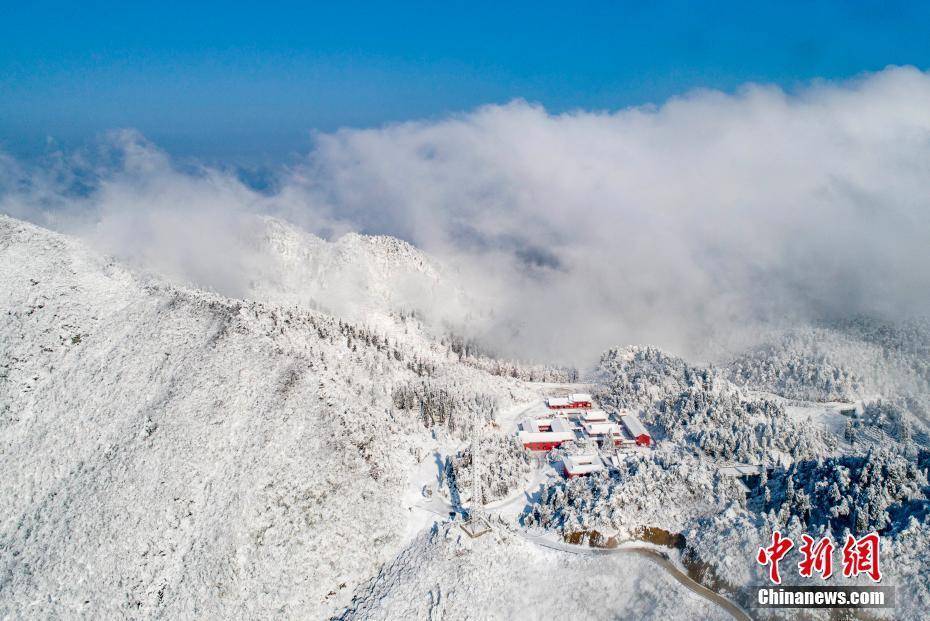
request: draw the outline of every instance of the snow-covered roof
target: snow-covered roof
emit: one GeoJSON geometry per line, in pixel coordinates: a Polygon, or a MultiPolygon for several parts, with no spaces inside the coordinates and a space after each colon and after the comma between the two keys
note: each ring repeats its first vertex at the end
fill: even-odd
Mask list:
{"type": "Polygon", "coordinates": [[[604,435],[608,433],[612,435],[617,435],[621,432],[619,426],[611,422],[595,422],[593,423],[583,423],[583,428],[588,435],[604,435]]]}
{"type": "Polygon", "coordinates": [[[566,431],[533,432],[531,431],[520,431],[517,435],[520,442],[524,444],[539,442],[563,442],[576,439],[574,433],[566,431]]]}
{"type": "Polygon", "coordinates": [[[604,469],[604,464],[600,457],[594,453],[585,455],[565,456],[563,459],[563,464],[566,472],[570,475],[577,475],[597,472],[604,469]]]}
{"type": "Polygon", "coordinates": [[[575,439],[575,435],[572,429],[571,423],[564,417],[555,417],[553,418],[542,418],[538,419],[530,418],[524,419],[521,423],[521,431],[517,434],[519,439],[524,443],[535,442],[560,442],[575,439]]]}
{"type": "Polygon", "coordinates": [[[587,393],[573,393],[568,396],[568,400],[571,402],[592,402],[592,396],[587,393]]]}
{"type": "Polygon", "coordinates": [[[557,417],[552,420],[551,427],[552,431],[556,432],[569,432],[573,429],[570,421],[563,417],[557,417]]]}
{"type": "Polygon", "coordinates": [[[583,420],[586,422],[602,422],[608,420],[608,416],[604,411],[600,410],[590,410],[583,415],[583,420]]]}
{"type": "Polygon", "coordinates": [[[567,406],[571,404],[570,399],[563,397],[549,397],[547,400],[547,405],[550,407],[554,407],[567,406]]]}
{"type": "Polygon", "coordinates": [[[520,428],[525,431],[532,432],[539,432],[539,424],[538,419],[527,418],[522,420],[520,424],[520,428]]]}
{"type": "Polygon", "coordinates": [[[570,421],[562,416],[558,416],[551,418],[527,418],[520,422],[520,426],[522,430],[532,432],[561,431],[566,432],[572,430],[572,425],[570,421]]]}
{"type": "Polygon", "coordinates": [[[632,437],[636,438],[642,435],[649,436],[651,437],[649,433],[636,416],[630,412],[620,417],[623,424],[632,437]]]}

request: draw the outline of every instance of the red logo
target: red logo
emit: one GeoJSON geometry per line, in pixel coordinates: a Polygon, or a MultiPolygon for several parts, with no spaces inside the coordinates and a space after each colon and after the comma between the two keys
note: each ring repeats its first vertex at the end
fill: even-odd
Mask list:
{"type": "MultiPolygon", "coordinates": [[[[842,549],[843,576],[851,578],[865,573],[875,582],[881,582],[879,555],[880,540],[877,533],[870,533],[858,539],[849,534],[842,549]]],[[[833,555],[836,548],[830,537],[823,537],[817,540],[805,534],[802,538],[802,545],[798,549],[803,558],[797,563],[799,575],[805,577],[812,577],[816,572],[825,580],[833,576],[833,555]]],[[[781,584],[779,563],[794,546],[794,542],[788,537],[783,537],[779,531],[773,531],[771,545],[759,549],[756,559],[758,563],[768,567],[770,580],[775,584],[781,584]]]]}
{"type": "Polygon", "coordinates": [[[843,559],[843,575],[847,577],[857,576],[861,573],[866,573],[874,582],[878,582],[882,579],[879,564],[879,536],[875,533],[870,533],[857,540],[852,535],[848,535],[842,551],[843,559]]]}
{"type": "Polygon", "coordinates": [[[779,531],[774,531],[772,535],[772,544],[768,547],[759,549],[757,556],[757,561],[763,565],[769,565],[769,575],[772,582],[779,585],[781,581],[778,564],[781,559],[794,545],[792,541],[788,538],[783,538],[779,531]]]}
{"type": "Polygon", "coordinates": [[[827,580],[833,573],[833,559],[834,545],[829,537],[824,537],[815,543],[813,537],[802,535],[803,544],[799,549],[804,557],[798,564],[799,574],[805,577],[812,577],[814,570],[821,575],[822,579],[827,580]]]}

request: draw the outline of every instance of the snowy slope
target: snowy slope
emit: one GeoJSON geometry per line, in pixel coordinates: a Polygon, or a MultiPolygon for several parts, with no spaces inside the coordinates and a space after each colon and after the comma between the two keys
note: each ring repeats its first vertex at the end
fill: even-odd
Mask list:
{"type": "Polygon", "coordinates": [[[412,348],[316,312],[234,300],[139,278],[70,239],[0,216],[0,295],[6,316],[0,337],[0,512],[0,616],[74,616],[223,617],[234,611],[244,616],[321,616],[338,612],[356,584],[373,574],[402,545],[406,519],[398,510],[416,449],[429,439],[418,420],[391,411],[390,385],[415,378],[411,361],[424,358],[463,385],[506,398],[518,383],[449,362],[448,351],[438,347],[412,348]]]}
{"type": "Polygon", "coordinates": [[[420,536],[360,592],[342,618],[374,620],[403,619],[540,619],[575,618],[604,620],[621,619],[659,619],[670,621],[696,619],[731,620],[725,611],[691,593],[645,559],[629,554],[597,557],[583,556],[538,547],[501,529],[473,541],[456,526],[447,526],[420,536]]]}
{"type": "MultiPolygon", "coordinates": [[[[465,618],[621,617],[662,619],[715,618],[722,613],[640,558],[627,555],[593,557],[543,549],[504,527],[477,541],[461,539],[457,526],[431,524],[448,513],[441,499],[424,500],[421,491],[459,449],[475,414],[510,413],[486,428],[490,446],[553,384],[531,384],[515,378],[545,379],[561,370],[515,365],[476,355],[459,337],[440,337],[419,318],[417,303],[431,296],[460,306],[454,281],[417,249],[391,238],[349,235],[330,243],[271,219],[256,233],[254,259],[261,268],[243,300],[229,298],[133,271],[67,237],[0,216],[0,443],[0,618],[465,618]]],[[[613,476],[609,493],[606,480],[574,481],[573,524],[620,527],[660,526],[686,534],[691,554],[705,541],[701,557],[735,586],[758,577],[752,553],[779,516],[759,513],[714,473],[722,463],[749,455],[773,463],[771,498],[781,499],[782,466],[819,461],[838,448],[830,433],[812,428],[787,410],[826,406],[790,401],[791,391],[812,391],[815,397],[895,397],[885,405],[864,403],[859,434],[881,429],[882,443],[925,466],[927,437],[920,425],[926,396],[926,346],[913,351],[897,343],[898,332],[798,339],[738,358],[739,367],[703,368],[651,348],[614,348],[602,359],[600,405],[638,408],[661,444],[643,455],[641,467],[613,476]],[[792,453],[771,439],[790,431],[792,453]],[[911,411],[914,432],[897,433],[911,411]]],[[[930,517],[922,490],[905,515],[893,506],[888,571],[908,591],[906,619],[928,600],[924,556],[930,517]]],[[[490,478],[524,480],[525,462],[509,469],[488,463],[490,478]]],[[[838,449],[863,453],[874,445],[859,439],[838,449]]],[[[555,520],[538,522],[558,532],[555,520]]]]}
{"type": "Polygon", "coordinates": [[[372,236],[349,233],[333,241],[327,241],[281,220],[266,217],[257,219],[255,230],[244,245],[250,250],[248,267],[244,270],[250,277],[243,293],[244,297],[283,304],[310,305],[351,321],[363,321],[390,329],[387,315],[415,311],[435,325],[461,326],[468,314],[473,321],[474,309],[481,307],[469,298],[449,270],[407,242],[388,236],[372,236]]]}

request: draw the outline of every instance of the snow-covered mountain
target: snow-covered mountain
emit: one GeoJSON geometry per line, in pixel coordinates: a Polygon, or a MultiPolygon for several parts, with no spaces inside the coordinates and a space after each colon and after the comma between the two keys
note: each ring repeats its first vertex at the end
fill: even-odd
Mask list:
{"type": "Polygon", "coordinates": [[[257,219],[257,226],[244,241],[251,263],[245,297],[282,304],[310,305],[349,320],[385,324],[385,315],[416,312],[436,326],[459,326],[478,306],[459,285],[449,269],[406,242],[389,236],[372,236],[348,233],[332,241],[327,241],[279,219],[266,217],[257,219]]]}
{"type": "MultiPolygon", "coordinates": [[[[451,378],[462,391],[474,386],[504,401],[525,392],[515,380],[494,376],[462,363],[445,345],[399,338],[302,307],[230,299],[136,275],[73,240],[6,217],[0,217],[0,298],[5,306],[0,339],[0,520],[0,615],[49,617],[108,616],[223,617],[233,610],[250,617],[327,615],[345,606],[353,588],[403,545],[408,517],[399,502],[428,432],[415,416],[398,416],[391,406],[391,385],[429,375],[451,378]]],[[[353,237],[329,252],[334,260],[354,246],[374,248],[372,257],[417,256],[407,246],[353,237]]]]}
{"type": "Polygon", "coordinates": [[[918,618],[930,598],[926,549],[930,535],[927,332],[922,323],[895,328],[860,322],[844,326],[801,328],[708,368],[651,347],[616,347],[603,355],[594,389],[601,407],[637,409],[658,445],[628,453],[606,473],[565,481],[551,466],[559,455],[528,455],[510,434],[519,418],[540,405],[541,396],[580,389],[571,370],[501,361],[476,353],[464,339],[443,331],[456,320],[436,299],[457,310],[470,306],[453,273],[403,241],[349,234],[331,243],[269,218],[245,241],[248,282],[242,298],[227,297],[124,265],[93,250],[82,242],[5,216],[0,216],[0,457],[0,618],[543,618],[584,614],[587,618],[725,618],[729,614],[680,571],[701,565],[728,600],[741,602],[739,588],[763,580],[754,549],[777,527],[794,534],[860,527],[881,529],[887,574],[900,588],[899,618],[918,618]],[[447,515],[471,497],[457,486],[474,465],[466,441],[476,420],[485,423],[480,472],[486,503],[498,506],[493,533],[472,541],[447,515]],[[605,552],[566,543],[593,534],[629,542],[656,528],[679,543],[605,552]],[[760,465],[765,473],[749,487],[722,472],[734,461],[760,465]],[[826,479],[839,481],[826,500],[818,496],[826,479]]]}

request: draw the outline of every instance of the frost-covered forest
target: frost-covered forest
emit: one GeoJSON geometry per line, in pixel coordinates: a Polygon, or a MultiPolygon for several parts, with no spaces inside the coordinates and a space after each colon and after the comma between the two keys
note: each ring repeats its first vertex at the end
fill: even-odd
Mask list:
{"type": "MultiPolygon", "coordinates": [[[[524,487],[531,468],[530,455],[513,435],[505,436],[495,434],[483,436],[479,444],[480,457],[479,464],[479,474],[483,503],[488,503],[503,499],[524,487]]],[[[465,505],[472,501],[472,450],[470,445],[446,460],[441,483],[452,497],[465,505]]]]}
{"type": "Polygon", "coordinates": [[[605,405],[619,409],[632,407],[641,411],[643,421],[651,425],[658,435],[675,443],[691,445],[712,458],[769,465],[823,454],[831,450],[835,442],[831,436],[815,428],[799,423],[788,416],[783,405],[772,399],[751,395],[730,383],[718,369],[693,367],[684,361],[653,348],[634,347],[624,350],[613,349],[604,354],[601,360],[604,387],[601,399],[605,405]]]}
{"type": "Polygon", "coordinates": [[[879,396],[906,401],[916,416],[926,424],[930,390],[930,326],[926,320],[904,320],[895,324],[862,317],[835,322],[825,327],[796,328],[727,361],[727,373],[731,380],[741,385],[771,392],[790,398],[812,401],[852,401],[879,396]]]}
{"type": "Polygon", "coordinates": [[[453,381],[441,379],[437,381],[427,380],[418,380],[397,385],[392,390],[392,399],[395,408],[417,417],[428,430],[438,425],[453,435],[460,438],[470,437],[477,422],[483,426],[494,419],[497,408],[497,400],[487,394],[471,391],[453,381]]]}
{"type": "Polygon", "coordinates": [[[750,498],[749,507],[755,511],[776,514],[778,521],[785,523],[795,518],[812,532],[820,532],[826,528],[839,534],[845,530],[857,533],[897,531],[904,527],[912,516],[921,519],[926,517],[929,509],[927,472],[915,461],[886,450],[870,450],[865,456],[848,455],[820,460],[795,462],[789,468],[776,470],[761,483],[750,498]]]}
{"type": "MultiPolygon", "coordinates": [[[[549,484],[522,518],[527,526],[552,530],[568,538],[595,532],[594,541],[636,539],[657,528],[681,536],[682,560],[708,584],[746,605],[740,587],[765,580],[753,556],[776,528],[800,541],[800,535],[843,537],[879,531],[889,570],[889,584],[900,584],[897,618],[920,618],[930,600],[925,543],[930,532],[930,489],[927,470],[930,460],[926,421],[926,324],[909,324],[900,329],[867,329],[859,322],[840,326],[796,331],[714,366],[696,366],[653,347],[614,348],[603,354],[598,371],[601,387],[598,397],[605,410],[635,410],[660,442],[653,451],[626,456],[618,467],[592,476],[549,484]],[[733,463],[757,466],[759,474],[737,477],[726,470],[733,463]]],[[[760,611],[761,616],[791,618],[775,611],[760,611]]]]}
{"type": "MultiPolygon", "coordinates": [[[[474,616],[477,596],[515,614],[587,611],[607,619],[614,612],[654,618],[709,618],[721,612],[642,560],[567,555],[530,543],[529,534],[551,542],[614,543],[661,531],[674,540],[673,560],[699,572],[706,584],[740,602],[740,587],[764,580],[754,554],[776,528],[791,536],[879,532],[888,582],[899,586],[899,618],[918,619],[930,603],[930,437],[928,433],[930,330],[919,321],[890,325],[864,319],[774,332],[751,348],[700,366],[652,346],[608,348],[593,371],[496,359],[491,352],[424,317],[418,308],[396,308],[391,288],[372,286],[350,313],[336,280],[297,281],[332,296],[329,304],[307,305],[255,285],[250,298],[232,299],[132,270],[69,238],[0,216],[0,297],[5,305],[0,350],[0,617],[82,618],[90,610],[105,618],[223,618],[233,609],[255,618],[390,618],[398,614],[474,616]],[[627,450],[605,472],[565,481],[557,468],[562,457],[601,450],[590,440],[570,441],[546,454],[529,454],[514,437],[517,421],[549,395],[589,389],[605,411],[633,410],[652,435],[656,445],[627,450]],[[495,516],[495,533],[477,543],[463,538],[447,517],[471,501],[471,441],[479,424],[482,502],[510,506],[513,514],[495,516]],[[559,590],[563,584],[623,589],[623,605],[595,597],[583,605],[559,590]],[[733,464],[753,467],[755,475],[733,474],[733,464]],[[575,573],[564,581],[556,576],[568,566],[575,573]]],[[[353,236],[334,247],[320,246],[270,222],[265,243],[284,252],[282,261],[305,267],[324,257],[333,273],[363,283],[407,281],[453,295],[444,273],[416,249],[394,239],[353,236]]]]}
{"type": "Polygon", "coordinates": [[[545,489],[539,502],[533,505],[524,519],[526,525],[557,529],[564,533],[595,532],[605,535],[619,533],[628,537],[644,527],[657,527],[672,532],[679,532],[694,517],[715,512],[731,502],[742,498],[736,480],[716,477],[713,468],[696,458],[663,453],[647,456],[632,456],[622,462],[620,467],[606,476],[581,477],[556,484],[545,489]]]}
{"type": "Polygon", "coordinates": [[[246,610],[255,617],[332,615],[349,603],[353,589],[405,544],[406,510],[401,505],[410,477],[432,442],[430,424],[449,423],[396,405],[394,387],[443,386],[446,391],[430,415],[450,414],[442,402],[507,404],[532,396],[518,381],[458,363],[446,348],[403,326],[363,325],[297,306],[224,298],[133,273],[76,241],[0,216],[0,296],[5,305],[0,348],[0,517],[0,616],[79,617],[93,609],[101,617],[223,617],[230,609],[246,610]]]}

